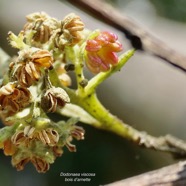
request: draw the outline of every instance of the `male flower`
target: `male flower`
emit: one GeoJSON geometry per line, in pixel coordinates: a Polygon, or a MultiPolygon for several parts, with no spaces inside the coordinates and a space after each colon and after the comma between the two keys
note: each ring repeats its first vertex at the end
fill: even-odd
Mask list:
{"type": "Polygon", "coordinates": [[[18,86],[14,83],[8,83],[0,88],[0,109],[3,114],[10,116],[18,112],[27,106],[30,102],[30,93],[28,89],[27,88],[18,86]]]}

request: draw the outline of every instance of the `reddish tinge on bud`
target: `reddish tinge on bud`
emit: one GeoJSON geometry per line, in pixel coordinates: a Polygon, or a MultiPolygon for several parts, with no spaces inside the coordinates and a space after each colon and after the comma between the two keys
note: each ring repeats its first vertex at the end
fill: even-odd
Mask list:
{"type": "Polygon", "coordinates": [[[87,40],[87,44],[85,50],[86,50],[86,54],[85,56],[86,60],[86,64],[89,70],[94,73],[105,72],[111,69],[110,68],[110,67],[116,65],[118,62],[118,58],[115,52],[119,52],[122,50],[122,46],[120,42],[117,40],[118,38],[116,35],[110,32],[105,32],[102,32],[97,36],[93,39],[89,40],[87,40]]]}

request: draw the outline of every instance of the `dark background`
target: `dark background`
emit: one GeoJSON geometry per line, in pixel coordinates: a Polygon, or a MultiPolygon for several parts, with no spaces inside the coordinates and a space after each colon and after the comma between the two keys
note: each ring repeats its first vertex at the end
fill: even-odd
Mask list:
{"type": "MultiPolygon", "coordinates": [[[[182,72],[168,65],[159,59],[137,52],[133,58],[125,66],[122,71],[116,74],[101,85],[98,90],[98,96],[104,105],[114,114],[137,129],[146,131],[152,135],[159,136],[170,133],[182,139],[186,139],[185,135],[186,127],[185,123],[186,119],[186,75],[182,72]]],[[[94,186],[108,183],[162,167],[172,163],[177,162],[168,154],[140,148],[125,140],[111,133],[99,130],[84,124],[80,124],[85,128],[86,132],[84,141],[75,142],[77,146],[77,153],[70,153],[66,148],[62,157],[58,158],[46,174],[38,174],[30,163],[25,167],[24,171],[18,172],[11,165],[11,158],[5,156],[1,150],[0,157],[0,185],[11,186],[53,186],[90,185],[94,186]],[[74,184],[69,182],[65,182],[65,177],[60,177],[61,172],[87,173],[90,172],[97,174],[90,182],[83,184],[82,182],[74,184]]],[[[183,53],[186,53],[186,23],[186,1],[182,0],[114,0],[110,2],[122,12],[128,15],[150,31],[173,48],[183,53]]],[[[129,44],[122,33],[92,18],[88,15],[69,4],[65,1],[49,0],[0,0],[0,43],[2,48],[11,55],[16,54],[16,50],[11,48],[7,42],[7,34],[10,30],[17,34],[22,28],[25,23],[25,16],[30,13],[44,11],[53,17],[61,19],[67,14],[73,12],[80,15],[87,28],[92,29],[110,30],[118,34],[121,42],[126,50],[130,48],[129,44]]]]}

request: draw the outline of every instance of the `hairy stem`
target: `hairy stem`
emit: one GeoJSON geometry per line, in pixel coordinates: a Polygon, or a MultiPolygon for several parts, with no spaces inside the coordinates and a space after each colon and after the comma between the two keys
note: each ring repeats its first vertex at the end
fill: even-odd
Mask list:
{"type": "Polygon", "coordinates": [[[186,147],[185,142],[169,135],[162,137],[157,138],[150,135],[144,132],[141,132],[133,128],[119,119],[115,116],[110,113],[100,102],[97,98],[96,94],[92,94],[84,98],[72,99],[73,103],[78,105],[81,107],[100,123],[99,125],[92,123],[92,125],[98,128],[106,130],[114,133],[118,135],[134,142],[141,146],[148,148],[152,148],[153,149],[172,153],[176,156],[185,156],[186,154],[186,147]]]}

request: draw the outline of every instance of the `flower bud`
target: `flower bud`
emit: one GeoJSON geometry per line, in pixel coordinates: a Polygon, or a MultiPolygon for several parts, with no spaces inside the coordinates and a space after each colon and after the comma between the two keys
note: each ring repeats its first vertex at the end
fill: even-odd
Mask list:
{"type": "Polygon", "coordinates": [[[19,66],[16,71],[15,76],[15,77],[18,81],[21,86],[29,87],[36,81],[40,78],[41,75],[39,69],[35,67],[33,63],[29,63],[30,64],[24,64],[19,66]],[[29,65],[31,64],[31,66],[29,65]],[[30,67],[32,66],[32,68],[30,67]],[[34,70],[33,68],[34,66],[34,70]]]}
{"type": "Polygon", "coordinates": [[[17,146],[26,141],[24,140],[26,139],[24,135],[24,132],[22,131],[18,131],[20,132],[16,132],[12,137],[11,140],[13,144],[17,146]]]}
{"type": "Polygon", "coordinates": [[[35,137],[34,136],[35,128],[30,126],[27,126],[23,129],[25,130],[18,131],[12,136],[11,140],[13,144],[17,146],[21,144],[25,144],[23,145],[28,146],[30,142],[31,139],[35,137]]]}
{"type": "Polygon", "coordinates": [[[83,140],[84,139],[84,135],[85,131],[82,127],[74,125],[74,126],[71,132],[72,137],[73,137],[78,140],[83,140]]]}
{"type": "Polygon", "coordinates": [[[70,152],[76,152],[76,146],[70,143],[70,141],[66,141],[65,145],[68,149],[70,152]]]}
{"type": "Polygon", "coordinates": [[[16,88],[16,84],[12,83],[9,83],[4,86],[0,88],[0,95],[9,95],[13,93],[14,91],[15,86],[16,88]]]}
{"type": "Polygon", "coordinates": [[[63,153],[63,152],[62,148],[58,146],[54,146],[53,148],[53,152],[56,157],[60,157],[63,153]]]}
{"type": "Polygon", "coordinates": [[[69,75],[68,76],[67,71],[65,67],[67,66],[63,63],[62,63],[57,67],[56,71],[58,75],[58,77],[60,81],[62,84],[62,85],[66,86],[70,86],[71,84],[71,79],[69,75]]]}
{"type": "Polygon", "coordinates": [[[37,42],[41,42],[42,44],[47,42],[48,41],[49,41],[51,34],[51,30],[49,26],[44,24],[45,23],[41,20],[37,20],[39,21],[36,21],[34,26],[33,29],[33,30],[37,31],[36,32],[33,37],[33,40],[37,42]]]}
{"type": "Polygon", "coordinates": [[[85,50],[86,52],[85,56],[86,64],[89,70],[94,73],[105,72],[109,70],[110,70],[111,66],[113,66],[117,65],[118,61],[118,58],[115,52],[119,52],[122,50],[122,46],[120,42],[116,40],[118,39],[116,35],[110,32],[101,32],[100,34],[93,39],[87,41],[87,44],[85,50]]]}

